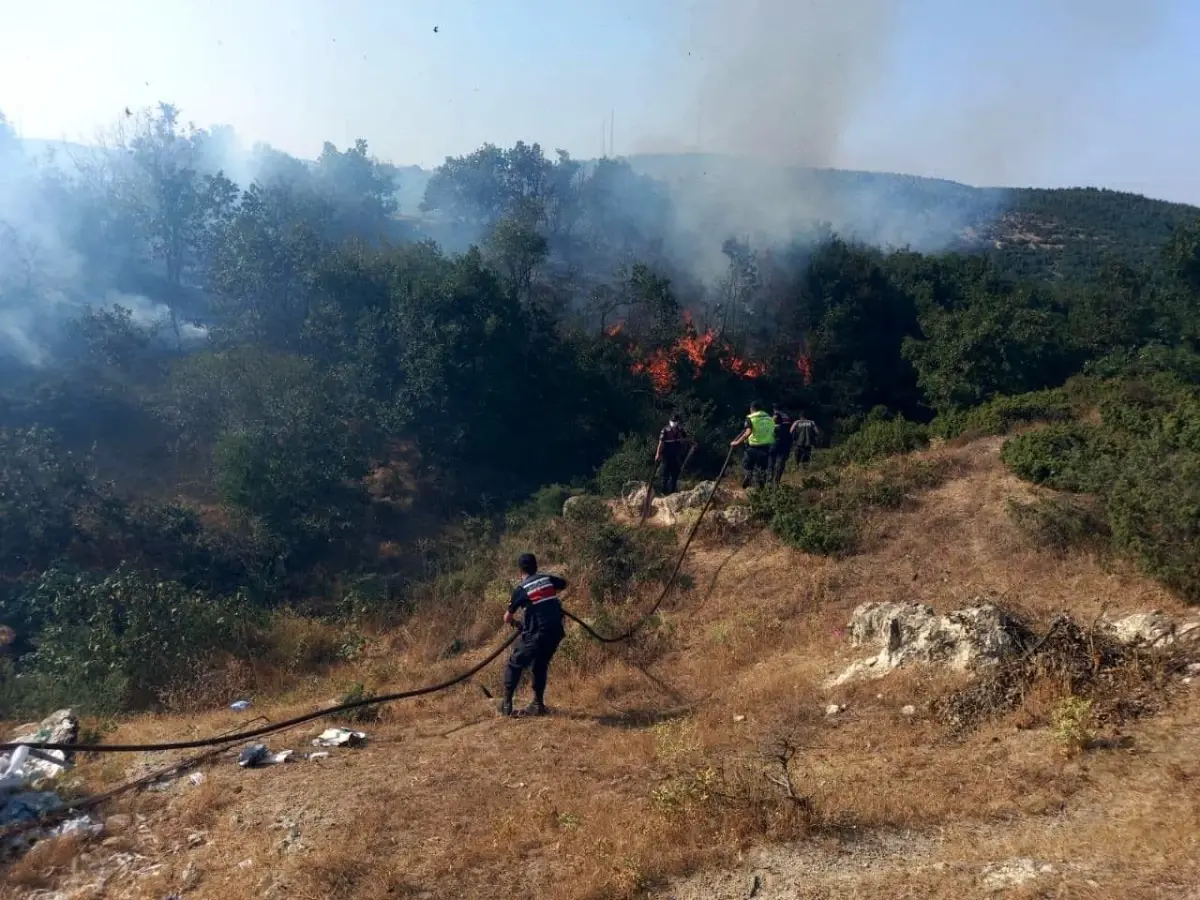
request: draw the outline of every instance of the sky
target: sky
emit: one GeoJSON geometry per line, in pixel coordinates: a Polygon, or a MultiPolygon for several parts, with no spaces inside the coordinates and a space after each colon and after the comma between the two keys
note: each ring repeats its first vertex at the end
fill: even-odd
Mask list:
{"type": "Polygon", "coordinates": [[[430,166],[489,142],[505,146],[524,139],[590,159],[611,146],[616,154],[698,150],[755,156],[777,162],[930,175],[983,185],[1097,185],[1200,204],[1200,170],[1193,153],[1200,144],[1200,3],[1193,0],[683,0],[144,0],[0,0],[0,107],[23,137],[91,141],[125,110],[168,100],[199,126],[231,124],[247,147],[259,140],[301,157],[315,158],[325,140],[343,147],[364,136],[375,154],[394,163],[430,166]]]}

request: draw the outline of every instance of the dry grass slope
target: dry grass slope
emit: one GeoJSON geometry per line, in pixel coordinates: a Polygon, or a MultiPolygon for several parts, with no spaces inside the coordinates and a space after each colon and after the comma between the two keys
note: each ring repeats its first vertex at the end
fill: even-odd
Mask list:
{"type": "MultiPolygon", "coordinates": [[[[946,673],[912,670],[826,694],[819,685],[853,656],[840,632],[854,607],[866,600],[917,600],[945,612],[978,595],[992,595],[1040,629],[1059,611],[1089,623],[1106,607],[1111,615],[1154,609],[1183,615],[1177,601],[1150,583],[1091,556],[1045,554],[1022,538],[1005,512],[1006,499],[1030,494],[998,461],[999,439],[929,451],[952,460],[957,476],[900,511],[879,512],[869,525],[866,552],[839,563],[792,552],[764,533],[698,544],[687,565],[695,587],[668,604],[652,660],[592,647],[556,663],[549,700],[558,713],[547,719],[500,721],[474,687],[387,709],[364,749],[340,751],[328,759],[246,771],[227,758],[207,767],[204,785],[180,784],[123,801],[138,824],[105,847],[42,849],[8,872],[3,897],[30,897],[51,886],[71,898],[284,898],[612,898],[642,896],[704,898],[779,897],[962,898],[989,893],[984,867],[1027,856],[1048,869],[1008,892],[1009,897],[1184,898],[1200,881],[1200,708],[1190,687],[1159,685],[1164,701],[1155,716],[1102,722],[1086,752],[1062,736],[1063,686],[1049,679],[1034,685],[1017,707],[960,734],[938,721],[928,702],[963,685],[946,673]],[[843,714],[826,717],[828,703],[846,703],[843,714]]],[[[429,616],[423,632],[392,635],[370,658],[340,677],[382,688],[413,684],[463,665],[463,660],[434,661],[452,635],[429,616]]],[[[228,729],[232,712],[188,720],[149,717],[123,724],[110,740],[179,737],[228,729]]],[[[464,600],[450,612],[480,640],[499,635],[493,608],[464,600]]],[[[333,693],[325,682],[260,712],[281,718],[333,693]]],[[[93,787],[134,773],[110,759],[87,764],[93,787]]],[[[278,738],[276,746],[302,746],[310,731],[278,738]]]]}

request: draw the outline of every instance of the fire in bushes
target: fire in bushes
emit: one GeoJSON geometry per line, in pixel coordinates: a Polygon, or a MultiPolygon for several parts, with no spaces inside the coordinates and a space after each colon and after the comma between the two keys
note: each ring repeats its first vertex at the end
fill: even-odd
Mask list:
{"type": "MultiPolygon", "coordinates": [[[[683,334],[670,346],[656,349],[634,361],[631,367],[634,372],[648,374],[656,392],[665,395],[674,388],[682,365],[686,362],[693,369],[693,377],[698,377],[701,369],[713,362],[723,370],[747,378],[759,378],[768,372],[763,363],[745,359],[737,355],[732,346],[710,328],[700,333],[696,328],[689,313],[685,312],[683,334]]],[[[606,330],[610,337],[616,337],[622,333],[623,325],[619,323],[606,330]]],[[[638,352],[636,345],[630,345],[630,352],[636,356],[638,352]]]]}

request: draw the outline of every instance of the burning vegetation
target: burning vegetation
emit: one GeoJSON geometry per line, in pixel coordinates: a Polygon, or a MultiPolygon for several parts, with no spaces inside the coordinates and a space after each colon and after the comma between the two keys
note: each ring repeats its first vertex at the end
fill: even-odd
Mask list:
{"type": "MultiPolygon", "coordinates": [[[[709,327],[700,333],[695,327],[690,312],[685,311],[683,334],[671,345],[655,349],[632,363],[632,371],[639,373],[645,372],[649,375],[656,393],[663,395],[670,393],[677,383],[681,365],[686,361],[696,378],[707,365],[715,364],[721,369],[745,378],[758,378],[768,373],[765,364],[740,357],[731,345],[709,327]]],[[[622,324],[618,323],[607,330],[609,337],[619,336],[623,330],[622,324]]],[[[637,345],[630,345],[631,354],[638,355],[637,345]]]]}

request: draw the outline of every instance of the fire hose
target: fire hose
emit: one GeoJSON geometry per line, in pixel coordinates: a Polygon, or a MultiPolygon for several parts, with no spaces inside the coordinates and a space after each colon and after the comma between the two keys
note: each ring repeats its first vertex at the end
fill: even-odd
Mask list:
{"type": "MultiPolygon", "coordinates": [[[[186,741],[128,744],[78,744],[46,742],[0,743],[0,750],[11,751],[23,745],[31,750],[100,753],[161,752],[205,748],[223,747],[291,729],[319,719],[365,707],[434,694],[463,683],[486,668],[521,636],[515,631],[500,645],[474,666],[450,678],[437,683],[407,690],[365,698],[340,704],[246,731],[186,741]]],[[[688,550],[706,513],[710,508],[733,455],[732,446],[699,514],[689,531],[670,576],[651,608],[634,624],[618,635],[604,635],[565,608],[564,615],[576,623],[595,640],[607,644],[619,643],[630,639],[654,617],[674,585],[688,550]]]]}

